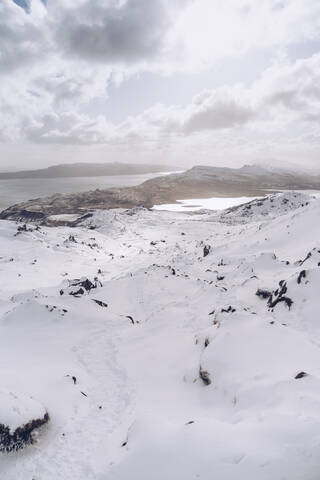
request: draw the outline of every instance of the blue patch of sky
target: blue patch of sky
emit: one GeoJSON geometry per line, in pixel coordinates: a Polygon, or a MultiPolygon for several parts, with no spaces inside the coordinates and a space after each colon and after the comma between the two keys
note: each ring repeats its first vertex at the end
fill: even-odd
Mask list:
{"type": "Polygon", "coordinates": [[[288,46],[287,51],[289,58],[294,61],[299,59],[310,58],[311,56],[320,52],[320,39],[318,38],[319,39],[304,41],[306,42],[294,43],[288,46]]]}
{"type": "Polygon", "coordinates": [[[29,0],[13,0],[14,3],[22,8],[27,12],[31,11],[30,10],[30,7],[31,1],[29,0]]]}
{"type": "MultiPolygon", "coordinates": [[[[22,8],[28,13],[30,12],[30,11],[32,0],[12,0],[15,4],[22,8]]],[[[47,0],[41,0],[41,2],[45,5],[47,4],[47,0]]]]}

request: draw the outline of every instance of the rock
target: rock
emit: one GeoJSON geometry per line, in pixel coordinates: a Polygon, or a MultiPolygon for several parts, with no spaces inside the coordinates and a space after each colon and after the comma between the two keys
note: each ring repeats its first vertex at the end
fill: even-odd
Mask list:
{"type": "Polygon", "coordinates": [[[75,297],[79,297],[85,293],[89,293],[92,289],[96,289],[99,285],[102,286],[101,282],[96,277],[93,282],[88,279],[89,278],[83,277],[79,279],[68,280],[68,284],[66,288],[60,290],[60,295],[67,294],[71,295],[75,297]]]}
{"type": "Polygon", "coordinates": [[[209,254],[211,250],[211,246],[209,245],[205,245],[203,249],[203,257],[206,257],[208,254],[209,256],[209,254]]]}
{"type": "Polygon", "coordinates": [[[93,301],[100,306],[103,307],[107,308],[108,306],[108,304],[102,301],[96,299],[92,299],[92,301],[93,301]]]}
{"type": "Polygon", "coordinates": [[[5,453],[20,450],[26,446],[34,443],[34,434],[37,429],[48,422],[50,418],[48,413],[42,405],[27,395],[18,395],[11,392],[0,392],[0,452],[5,453]]]}
{"type": "Polygon", "coordinates": [[[199,372],[199,376],[205,385],[207,386],[211,384],[211,381],[209,372],[202,370],[202,368],[200,365],[199,372]]]}
{"type": "Polygon", "coordinates": [[[22,225],[18,226],[17,231],[14,235],[14,236],[18,236],[20,234],[24,232],[31,232],[34,230],[30,228],[27,228],[27,225],[25,224],[22,225]]]}
{"type": "Polygon", "coordinates": [[[76,240],[74,235],[69,235],[67,242],[68,241],[72,243],[78,243],[77,240],[76,240]]]}
{"type": "Polygon", "coordinates": [[[237,310],[235,308],[230,305],[229,307],[225,309],[223,308],[221,309],[221,313],[233,313],[237,310]]]}
{"type": "Polygon", "coordinates": [[[304,264],[312,255],[312,252],[308,252],[308,253],[304,259],[299,261],[298,262],[298,263],[300,266],[304,264]]]}
{"type": "Polygon", "coordinates": [[[297,279],[297,283],[300,284],[301,284],[302,278],[306,278],[306,270],[302,270],[299,274],[297,279]]]}
{"type": "Polygon", "coordinates": [[[74,385],[78,384],[77,383],[77,378],[74,376],[70,376],[72,375],[67,374],[66,377],[71,377],[71,378],[73,381],[74,385]]]}
{"type": "Polygon", "coordinates": [[[284,295],[287,293],[287,285],[285,281],[281,280],[279,283],[280,289],[275,290],[268,300],[268,306],[273,309],[278,303],[283,302],[288,306],[289,310],[294,302],[293,301],[292,299],[284,295]]]}
{"type": "Polygon", "coordinates": [[[256,294],[259,298],[260,297],[264,299],[267,299],[271,297],[272,296],[272,292],[271,292],[267,290],[262,289],[258,288],[260,289],[257,289],[256,294]]]}

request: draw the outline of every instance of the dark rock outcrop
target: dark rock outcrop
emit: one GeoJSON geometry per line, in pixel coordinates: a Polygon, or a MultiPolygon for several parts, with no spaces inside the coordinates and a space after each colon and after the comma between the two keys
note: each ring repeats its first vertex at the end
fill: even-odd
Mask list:
{"type": "Polygon", "coordinates": [[[209,372],[206,371],[202,369],[202,368],[200,365],[199,372],[199,376],[203,382],[206,386],[210,385],[212,383],[211,380],[209,372]]]}
{"type": "Polygon", "coordinates": [[[256,295],[261,298],[265,299],[269,299],[272,295],[272,292],[267,290],[258,288],[256,292],[256,295]]]}
{"type": "Polygon", "coordinates": [[[289,307],[289,311],[293,303],[292,299],[285,295],[287,292],[287,283],[283,280],[282,279],[279,283],[279,288],[275,290],[269,298],[267,303],[268,303],[269,308],[273,309],[278,303],[283,302],[289,307]]]}
{"type": "Polygon", "coordinates": [[[298,379],[299,379],[303,378],[308,375],[306,372],[302,371],[300,372],[293,378],[298,379]]]}
{"type": "MultiPolygon", "coordinates": [[[[99,285],[101,286],[102,285],[98,278],[95,278],[93,282],[87,278],[85,277],[80,278],[82,279],[78,279],[68,280],[68,284],[65,288],[60,290],[60,295],[62,295],[66,294],[71,295],[75,297],[79,297],[85,293],[89,293],[92,289],[96,289],[99,285]]],[[[97,304],[99,302],[95,300],[97,304]]]]}
{"type": "Polygon", "coordinates": [[[34,443],[34,439],[33,435],[36,429],[49,422],[50,417],[47,411],[42,418],[36,419],[30,421],[26,424],[19,427],[12,432],[11,431],[8,425],[0,424],[0,452],[4,453],[4,452],[8,453],[13,451],[17,451],[21,449],[30,444],[34,443]]]}

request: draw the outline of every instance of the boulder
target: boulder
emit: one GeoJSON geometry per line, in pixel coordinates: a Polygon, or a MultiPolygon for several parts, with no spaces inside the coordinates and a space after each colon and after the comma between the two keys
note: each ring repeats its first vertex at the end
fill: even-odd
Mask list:
{"type": "Polygon", "coordinates": [[[8,391],[0,391],[0,453],[7,453],[19,450],[30,444],[34,443],[35,432],[43,425],[49,422],[49,415],[45,408],[31,397],[25,394],[18,394],[8,391]]]}

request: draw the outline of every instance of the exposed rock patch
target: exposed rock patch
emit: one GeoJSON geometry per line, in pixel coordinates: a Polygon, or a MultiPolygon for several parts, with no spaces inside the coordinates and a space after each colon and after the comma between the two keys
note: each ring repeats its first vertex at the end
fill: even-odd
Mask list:
{"type": "Polygon", "coordinates": [[[200,365],[199,372],[199,376],[204,384],[207,386],[211,384],[212,383],[209,372],[206,371],[202,369],[202,368],[200,365]]]}
{"type": "Polygon", "coordinates": [[[34,443],[37,429],[50,421],[49,413],[38,403],[30,397],[26,396],[18,396],[10,392],[0,392],[0,453],[7,453],[19,450],[30,444],[34,443]]]}
{"type": "MultiPolygon", "coordinates": [[[[93,282],[85,277],[83,277],[80,279],[67,280],[67,284],[66,288],[60,290],[60,295],[66,294],[71,295],[75,297],[79,297],[85,294],[85,293],[89,293],[92,289],[96,289],[99,286],[103,286],[96,276],[93,282]]],[[[97,304],[99,302],[95,300],[97,304]]]]}

